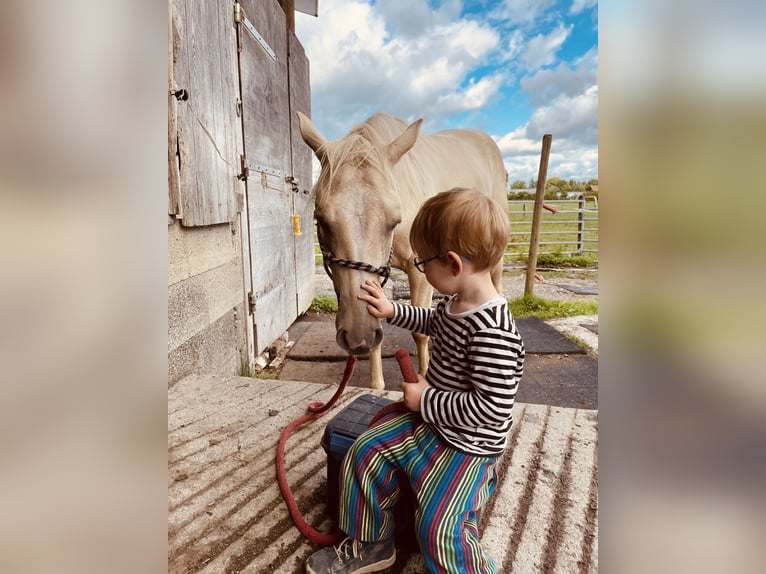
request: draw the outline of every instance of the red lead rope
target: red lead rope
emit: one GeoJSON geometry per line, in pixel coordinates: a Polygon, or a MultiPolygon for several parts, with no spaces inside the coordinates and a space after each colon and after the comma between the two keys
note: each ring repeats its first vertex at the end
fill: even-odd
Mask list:
{"type": "Polygon", "coordinates": [[[349,355],[341,383],[334,395],[327,403],[314,402],[308,405],[309,414],[303,416],[289,424],[282,432],[277,445],[276,458],[277,481],[288,508],[291,518],[300,532],[312,542],[325,546],[330,546],[338,543],[346,536],[340,531],[328,534],[321,533],[308,524],[301,514],[287,481],[285,467],[285,446],[289,437],[294,430],[305,423],[323,416],[337,401],[351,377],[357,360],[355,356],[349,355]]]}
{"type": "MultiPolygon", "coordinates": [[[[276,463],[277,481],[288,508],[291,517],[298,530],[311,542],[325,546],[330,546],[338,543],[346,536],[340,531],[327,534],[319,532],[306,522],[297,505],[286,478],[285,447],[288,439],[293,431],[305,423],[316,419],[322,416],[335,404],[342,394],[353,373],[357,360],[355,356],[349,354],[342,380],[336,392],[327,403],[316,402],[310,403],[307,409],[309,413],[290,423],[282,432],[278,442],[276,454],[276,463]]],[[[417,382],[417,376],[409,359],[409,352],[405,349],[399,349],[395,355],[404,378],[407,383],[417,382]]],[[[384,415],[390,412],[407,410],[403,403],[399,402],[386,406],[377,413],[371,422],[370,427],[384,415]]]]}

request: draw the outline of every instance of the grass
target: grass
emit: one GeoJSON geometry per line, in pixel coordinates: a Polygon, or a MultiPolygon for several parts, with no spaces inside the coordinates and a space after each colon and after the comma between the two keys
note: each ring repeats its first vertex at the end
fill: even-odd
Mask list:
{"type": "MultiPolygon", "coordinates": [[[[568,201],[546,200],[544,204],[557,208],[556,214],[544,209],[540,225],[538,266],[577,267],[596,267],[598,263],[598,253],[585,252],[569,257],[562,252],[577,253],[579,249],[598,250],[598,209],[592,200],[586,201],[585,219],[583,223],[583,245],[578,245],[577,202],[568,201]],[[550,263],[546,262],[546,258],[550,258],[550,263]]],[[[509,218],[511,225],[511,234],[506,248],[505,262],[526,261],[529,248],[534,200],[524,200],[522,204],[516,201],[509,203],[509,218]]],[[[322,265],[322,259],[315,233],[314,244],[315,265],[322,265]]]]}
{"type": "MultiPolygon", "coordinates": [[[[534,316],[543,320],[564,317],[583,315],[598,315],[598,302],[589,300],[583,301],[564,301],[550,300],[534,296],[517,298],[509,301],[509,305],[514,318],[534,316]]],[[[337,300],[333,297],[326,295],[317,295],[312,302],[309,311],[321,313],[337,313],[337,300]]],[[[244,376],[254,376],[252,375],[240,375],[244,376]]]]}
{"type": "Polygon", "coordinates": [[[252,368],[250,366],[248,361],[244,359],[241,359],[239,369],[237,374],[241,377],[255,377],[256,375],[252,368]]]}
{"type": "Polygon", "coordinates": [[[329,295],[320,294],[315,296],[308,311],[320,313],[337,313],[338,309],[338,303],[336,298],[329,295]]]}
{"type": "Polygon", "coordinates": [[[537,267],[577,267],[577,268],[597,266],[597,261],[592,254],[584,255],[566,255],[558,253],[544,253],[537,256],[537,267]]]}
{"type": "MultiPolygon", "coordinates": [[[[555,207],[558,211],[554,214],[544,210],[540,223],[540,227],[538,265],[544,257],[562,258],[562,262],[572,267],[591,267],[597,264],[598,253],[585,252],[569,259],[561,252],[576,253],[581,249],[598,249],[598,211],[592,202],[586,202],[585,220],[583,222],[583,245],[578,245],[577,203],[546,200],[545,204],[555,207]]],[[[509,217],[511,224],[511,234],[506,252],[506,261],[517,260],[525,261],[528,253],[532,222],[533,199],[522,203],[512,201],[509,205],[509,217]]]]}
{"type": "Polygon", "coordinates": [[[598,314],[598,302],[589,300],[587,301],[560,301],[550,300],[534,296],[527,296],[509,300],[509,305],[513,318],[519,318],[533,316],[543,320],[582,315],[593,315],[598,314]]]}

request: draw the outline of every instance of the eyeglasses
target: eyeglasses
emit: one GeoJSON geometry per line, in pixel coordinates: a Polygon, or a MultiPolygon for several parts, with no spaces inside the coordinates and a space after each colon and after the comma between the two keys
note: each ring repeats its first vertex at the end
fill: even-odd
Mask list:
{"type": "Polygon", "coordinates": [[[425,273],[425,264],[430,261],[440,258],[447,254],[446,252],[430,257],[423,259],[416,257],[414,258],[413,262],[415,266],[421,273],[425,273]]]}

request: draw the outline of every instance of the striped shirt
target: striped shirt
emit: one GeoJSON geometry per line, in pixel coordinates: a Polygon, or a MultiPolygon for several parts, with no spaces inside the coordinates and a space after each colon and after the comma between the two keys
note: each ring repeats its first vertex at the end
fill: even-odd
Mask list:
{"type": "Polygon", "coordinates": [[[453,298],[442,299],[431,309],[393,303],[395,312],[390,324],[431,336],[431,353],[426,379],[429,385],[421,397],[421,416],[446,444],[464,453],[483,456],[497,456],[504,451],[512,421],[512,409],[519,381],[522,375],[525,353],[523,344],[504,298],[498,297],[472,310],[454,315],[450,311],[453,298]]]}

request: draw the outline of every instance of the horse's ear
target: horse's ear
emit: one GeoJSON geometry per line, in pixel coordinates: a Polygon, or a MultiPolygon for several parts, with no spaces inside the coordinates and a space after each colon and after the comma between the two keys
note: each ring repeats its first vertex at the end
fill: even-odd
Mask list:
{"type": "Polygon", "coordinates": [[[317,130],[309,118],[299,111],[296,112],[299,122],[299,128],[303,139],[315,153],[320,161],[324,153],[323,145],[327,143],[324,137],[317,130]]]}
{"type": "Polygon", "coordinates": [[[409,125],[405,131],[387,146],[388,157],[392,164],[397,163],[401,157],[413,147],[417,139],[423,119],[419,119],[409,125]]]}

